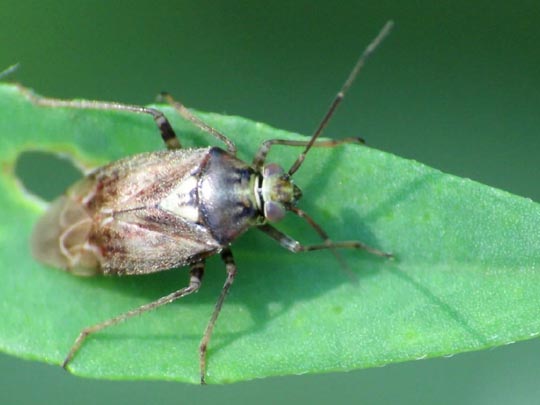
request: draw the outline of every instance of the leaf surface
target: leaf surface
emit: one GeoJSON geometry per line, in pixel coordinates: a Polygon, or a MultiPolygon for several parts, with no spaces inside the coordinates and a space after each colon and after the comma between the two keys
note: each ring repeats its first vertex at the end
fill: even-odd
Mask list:
{"type": "MultiPolygon", "coordinates": [[[[361,251],[341,251],[358,282],[352,280],[328,251],[292,255],[254,228],[232,245],[239,272],[218,321],[208,352],[207,382],[224,383],[276,375],[341,371],[488,348],[536,336],[540,330],[540,253],[540,206],[534,202],[478,183],[442,173],[421,164],[366,147],[349,145],[333,149],[313,148],[295,179],[305,194],[299,205],[314,217],[334,240],[361,240],[372,246],[396,254],[395,260],[385,260],[361,251]]],[[[43,211],[44,204],[24,190],[14,173],[17,160],[22,152],[41,151],[66,156],[89,168],[135,153],[163,149],[160,138],[151,117],[125,113],[40,107],[31,104],[17,86],[0,84],[0,263],[0,350],[25,358],[60,364],[81,329],[151,301],[187,285],[189,273],[184,268],[146,276],[81,278],[37,263],[30,256],[28,242],[34,223],[43,211]]],[[[198,382],[198,345],[226,275],[220,258],[211,258],[199,293],[91,336],[71,363],[70,371],[82,376],[119,379],[162,379],[198,382]]],[[[263,140],[275,138],[300,139],[299,136],[239,117],[199,113],[200,117],[233,139],[241,157],[249,163],[263,140]]],[[[177,116],[169,107],[159,106],[171,120],[185,147],[219,144],[177,116]]],[[[276,227],[304,243],[320,242],[313,230],[298,218],[288,218],[276,227]]],[[[268,158],[288,168],[299,152],[298,148],[276,146],[268,158]]],[[[53,184],[62,173],[39,180],[53,184]]],[[[39,178],[41,171],[26,175],[39,178]]]]}

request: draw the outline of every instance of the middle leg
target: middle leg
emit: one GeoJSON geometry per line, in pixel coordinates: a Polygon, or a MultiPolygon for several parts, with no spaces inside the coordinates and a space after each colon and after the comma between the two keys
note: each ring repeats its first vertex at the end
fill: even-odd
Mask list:
{"type": "Polygon", "coordinates": [[[237,272],[237,267],[234,261],[231,250],[229,248],[225,248],[220,255],[226,266],[227,277],[211,317],[208,323],[200,344],[200,370],[201,384],[205,384],[206,364],[206,358],[207,348],[217,319],[229,290],[233,282],[237,272]]]}
{"type": "Polygon", "coordinates": [[[235,144],[225,135],[220,132],[216,129],[209,125],[189,111],[183,104],[173,98],[170,94],[164,92],[159,95],[158,100],[164,100],[170,105],[185,119],[189,121],[200,129],[207,133],[211,135],[215,138],[221,141],[226,145],[227,151],[233,155],[236,155],[237,149],[235,144]]]}

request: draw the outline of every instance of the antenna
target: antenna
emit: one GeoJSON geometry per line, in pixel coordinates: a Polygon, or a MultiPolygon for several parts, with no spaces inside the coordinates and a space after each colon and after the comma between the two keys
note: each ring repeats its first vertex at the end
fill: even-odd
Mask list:
{"type": "Polygon", "coordinates": [[[336,95],[327,111],[303,152],[298,157],[287,173],[291,176],[300,168],[307,154],[317,139],[322,133],[328,124],[335,111],[341,102],[368,58],[390,32],[394,24],[390,19],[383,27],[378,34],[373,40],[365,49],[359,58],[344,84],[340,90],[336,95]]]}

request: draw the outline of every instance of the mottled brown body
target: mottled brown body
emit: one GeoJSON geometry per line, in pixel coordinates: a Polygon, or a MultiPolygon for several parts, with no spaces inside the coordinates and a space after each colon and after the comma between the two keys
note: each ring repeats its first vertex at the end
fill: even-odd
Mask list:
{"type": "Polygon", "coordinates": [[[51,208],[37,224],[32,239],[33,254],[42,262],[82,275],[91,275],[96,273],[115,274],[144,274],[191,264],[218,252],[246,230],[258,222],[261,215],[255,193],[258,177],[248,165],[218,147],[197,149],[184,149],[141,154],[117,161],[96,170],[75,184],[62,196],[52,203],[51,208]]]}
{"type": "Polygon", "coordinates": [[[201,120],[167,94],[163,97],[185,119],[226,145],[227,152],[219,148],[183,149],[169,121],[161,111],[153,108],[99,101],[46,99],[29,93],[29,98],[38,105],[49,107],[112,110],[150,115],[154,120],[168,151],[141,154],[126,158],[97,169],[71,187],[65,194],[56,200],[35,227],[31,242],[33,255],[41,262],[81,275],[106,274],[145,274],[186,265],[190,267],[188,286],[114,317],[82,329],[62,364],[66,369],[88,336],[133,317],[170,303],[197,291],[201,285],[207,257],[219,253],[225,265],[227,276],[199,346],[201,383],[205,383],[207,347],[223,304],[237,273],[237,269],[230,247],[231,242],[251,227],[255,227],[292,252],[303,252],[329,249],[339,259],[337,248],[361,249],[385,258],[393,255],[369,247],[359,241],[333,242],[322,228],[304,211],[296,206],[302,194],[292,179],[312,147],[333,147],[346,143],[363,144],[360,138],[348,138],[332,141],[318,139],[369,55],[390,31],[393,22],[387,22],[378,35],[363,52],[314,133],[309,140],[293,140],[273,139],[262,143],[250,165],[236,158],[236,147],[230,139],[201,120]],[[288,211],[305,220],[323,240],[320,244],[304,245],[269,224],[281,220],[288,211]],[[279,165],[265,162],[273,145],[280,145],[304,148],[287,172],[279,165]]]}

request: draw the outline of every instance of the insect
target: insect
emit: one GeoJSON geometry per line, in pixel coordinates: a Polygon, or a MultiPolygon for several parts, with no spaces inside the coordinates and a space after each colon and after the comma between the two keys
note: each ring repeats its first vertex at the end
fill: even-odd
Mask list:
{"type": "Polygon", "coordinates": [[[84,109],[118,110],[151,115],[157,125],[168,150],[139,154],[116,161],[95,170],[69,188],[66,193],[54,201],[35,227],[31,240],[32,253],[38,261],[80,275],[129,275],[146,274],[189,265],[190,277],[188,286],[113,318],[81,330],[63,363],[65,369],[70,363],[88,336],[132,317],[157,308],[197,291],[201,284],[207,258],[219,253],[225,264],[227,277],[200,343],[200,380],[204,385],[206,373],[206,352],[217,318],[237,272],[230,246],[235,239],[254,226],[292,252],[299,252],[328,249],[338,257],[336,248],[363,249],[376,255],[387,257],[391,255],[356,241],[333,242],[319,225],[296,204],[303,194],[291,179],[312,147],[333,147],[346,143],[362,143],[358,137],[338,140],[317,140],[368,57],[390,31],[393,24],[390,20],[363,52],[311,138],[306,141],[272,139],[263,143],[250,164],[236,158],[236,146],[224,135],[195,116],[183,105],[165,93],[162,97],[184,118],[224,143],[225,149],[214,147],[183,149],[168,119],[158,109],[100,101],[68,101],[29,95],[33,102],[42,106],[84,109]],[[302,245],[270,224],[283,218],[288,211],[304,219],[323,238],[320,244],[302,245]],[[288,171],[273,163],[265,164],[268,153],[274,144],[304,148],[288,171]]]}

